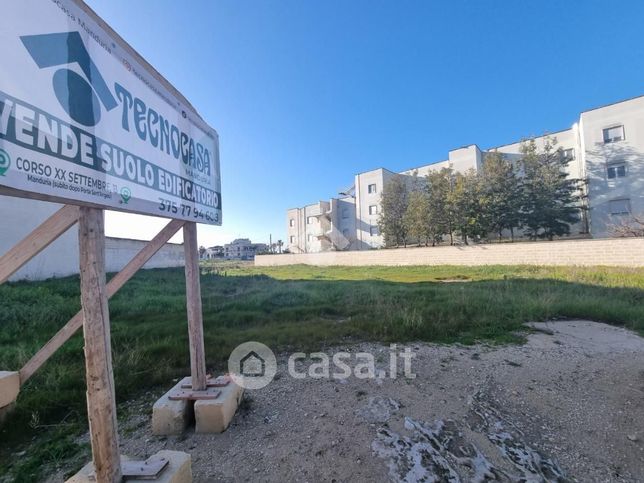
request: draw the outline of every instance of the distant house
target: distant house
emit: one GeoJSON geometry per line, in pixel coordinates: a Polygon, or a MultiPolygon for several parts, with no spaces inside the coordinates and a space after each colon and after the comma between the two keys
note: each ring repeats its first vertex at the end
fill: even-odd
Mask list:
{"type": "Polygon", "coordinates": [[[225,259],[253,260],[256,254],[266,252],[268,249],[268,245],[261,243],[252,243],[250,239],[237,239],[230,243],[223,246],[225,259]]]}
{"type": "Polygon", "coordinates": [[[218,258],[223,258],[224,256],[224,247],[222,246],[214,246],[212,247],[206,248],[203,252],[201,256],[201,258],[206,260],[218,258]]]}

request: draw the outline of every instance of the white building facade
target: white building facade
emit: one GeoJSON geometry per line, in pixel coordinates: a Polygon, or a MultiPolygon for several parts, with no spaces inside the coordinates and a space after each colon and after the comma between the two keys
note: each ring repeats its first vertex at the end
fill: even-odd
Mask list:
{"type": "Polygon", "coordinates": [[[219,258],[223,258],[225,253],[224,246],[213,246],[206,249],[201,253],[201,259],[205,260],[209,260],[219,258]]]}
{"type": "MultiPolygon", "coordinates": [[[[611,236],[613,226],[627,222],[631,216],[644,216],[644,96],[642,96],[582,112],[577,123],[569,129],[547,134],[551,138],[556,138],[557,144],[569,161],[567,169],[570,177],[587,180],[585,208],[582,221],[571,228],[571,235],[585,234],[594,238],[603,238],[611,236]]],[[[362,250],[382,247],[384,243],[378,229],[378,218],[380,211],[380,198],[383,188],[392,177],[399,174],[412,179],[415,172],[421,178],[431,171],[446,168],[463,173],[471,169],[478,171],[482,168],[487,152],[498,151],[509,159],[520,159],[521,141],[514,143],[482,150],[475,144],[449,151],[448,159],[397,173],[381,168],[355,175],[354,184],[338,197],[297,208],[287,210],[287,247],[291,253],[309,253],[333,250],[362,250]]],[[[546,136],[535,138],[538,148],[542,147],[546,136]]]]}
{"type": "Polygon", "coordinates": [[[268,247],[266,244],[260,243],[252,243],[250,239],[236,239],[232,242],[223,246],[223,254],[226,259],[253,260],[256,254],[262,253],[267,251],[268,247]]]}

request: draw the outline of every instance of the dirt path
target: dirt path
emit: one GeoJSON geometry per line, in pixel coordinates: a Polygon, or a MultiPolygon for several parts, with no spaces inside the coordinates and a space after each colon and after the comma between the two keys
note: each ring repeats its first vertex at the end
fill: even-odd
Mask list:
{"type": "MultiPolygon", "coordinates": [[[[286,372],[286,357],[280,357],[278,378],[266,388],[246,393],[247,399],[228,431],[220,435],[197,435],[192,430],[180,437],[160,438],[151,435],[148,411],[123,423],[122,453],[141,459],[165,447],[191,453],[195,481],[584,481],[644,481],[644,339],[626,330],[592,322],[570,321],[535,325],[552,333],[538,332],[529,336],[526,345],[499,348],[411,344],[417,356],[411,364],[417,379],[348,380],[343,383],[332,380],[292,379],[286,372]]],[[[370,344],[332,350],[368,351],[374,353],[378,366],[388,366],[388,347],[370,344]]]]}

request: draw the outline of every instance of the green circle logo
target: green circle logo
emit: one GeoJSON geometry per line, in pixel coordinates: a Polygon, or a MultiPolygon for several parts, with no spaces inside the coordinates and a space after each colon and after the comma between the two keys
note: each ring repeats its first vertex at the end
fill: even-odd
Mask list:
{"type": "Polygon", "coordinates": [[[131,190],[127,187],[123,187],[120,191],[121,199],[122,197],[122,202],[123,204],[127,204],[131,198],[131,190]]]}
{"type": "Polygon", "coordinates": [[[10,157],[8,153],[2,149],[0,149],[0,176],[4,176],[6,172],[7,172],[11,165],[11,161],[10,157]]]}

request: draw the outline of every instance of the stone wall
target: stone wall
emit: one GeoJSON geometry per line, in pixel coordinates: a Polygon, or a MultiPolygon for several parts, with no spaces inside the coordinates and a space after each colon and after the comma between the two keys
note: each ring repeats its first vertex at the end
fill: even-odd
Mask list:
{"type": "MultiPolygon", "coordinates": [[[[79,273],[78,226],[75,225],[57,239],[42,252],[32,259],[9,279],[10,281],[25,280],[41,280],[54,277],[63,277],[79,273]]],[[[0,255],[5,253],[41,223],[56,212],[63,205],[13,197],[0,196],[0,204],[5,214],[0,232],[0,255]]],[[[108,272],[116,272],[121,270],[147,242],[127,239],[106,237],[106,268],[108,272]]],[[[166,244],[143,268],[159,268],[184,266],[183,244],[166,244]]]]}
{"type": "MultiPolygon", "coordinates": [[[[118,272],[141,250],[146,246],[148,242],[144,241],[119,238],[106,237],[106,272],[118,272]]],[[[143,269],[156,268],[182,267],[185,265],[184,250],[183,244],[167,243],[144,265],[143,269]]]]}
{"type": "Polygon", "coordinates": [[[584,266],[602,265],[611,266],[644,267],[644,238],[621,238],[615,239],[577,240],[486,244],[463,246],[420,247],[361,251],[344,251],[302,254],[262,255],[255,258],[255,266],[274,266],[300,264],[323,266],[343,265],[348,266],[365,266],[372,265],[393,266],[416,265],[571,265],[584,266]]]}

